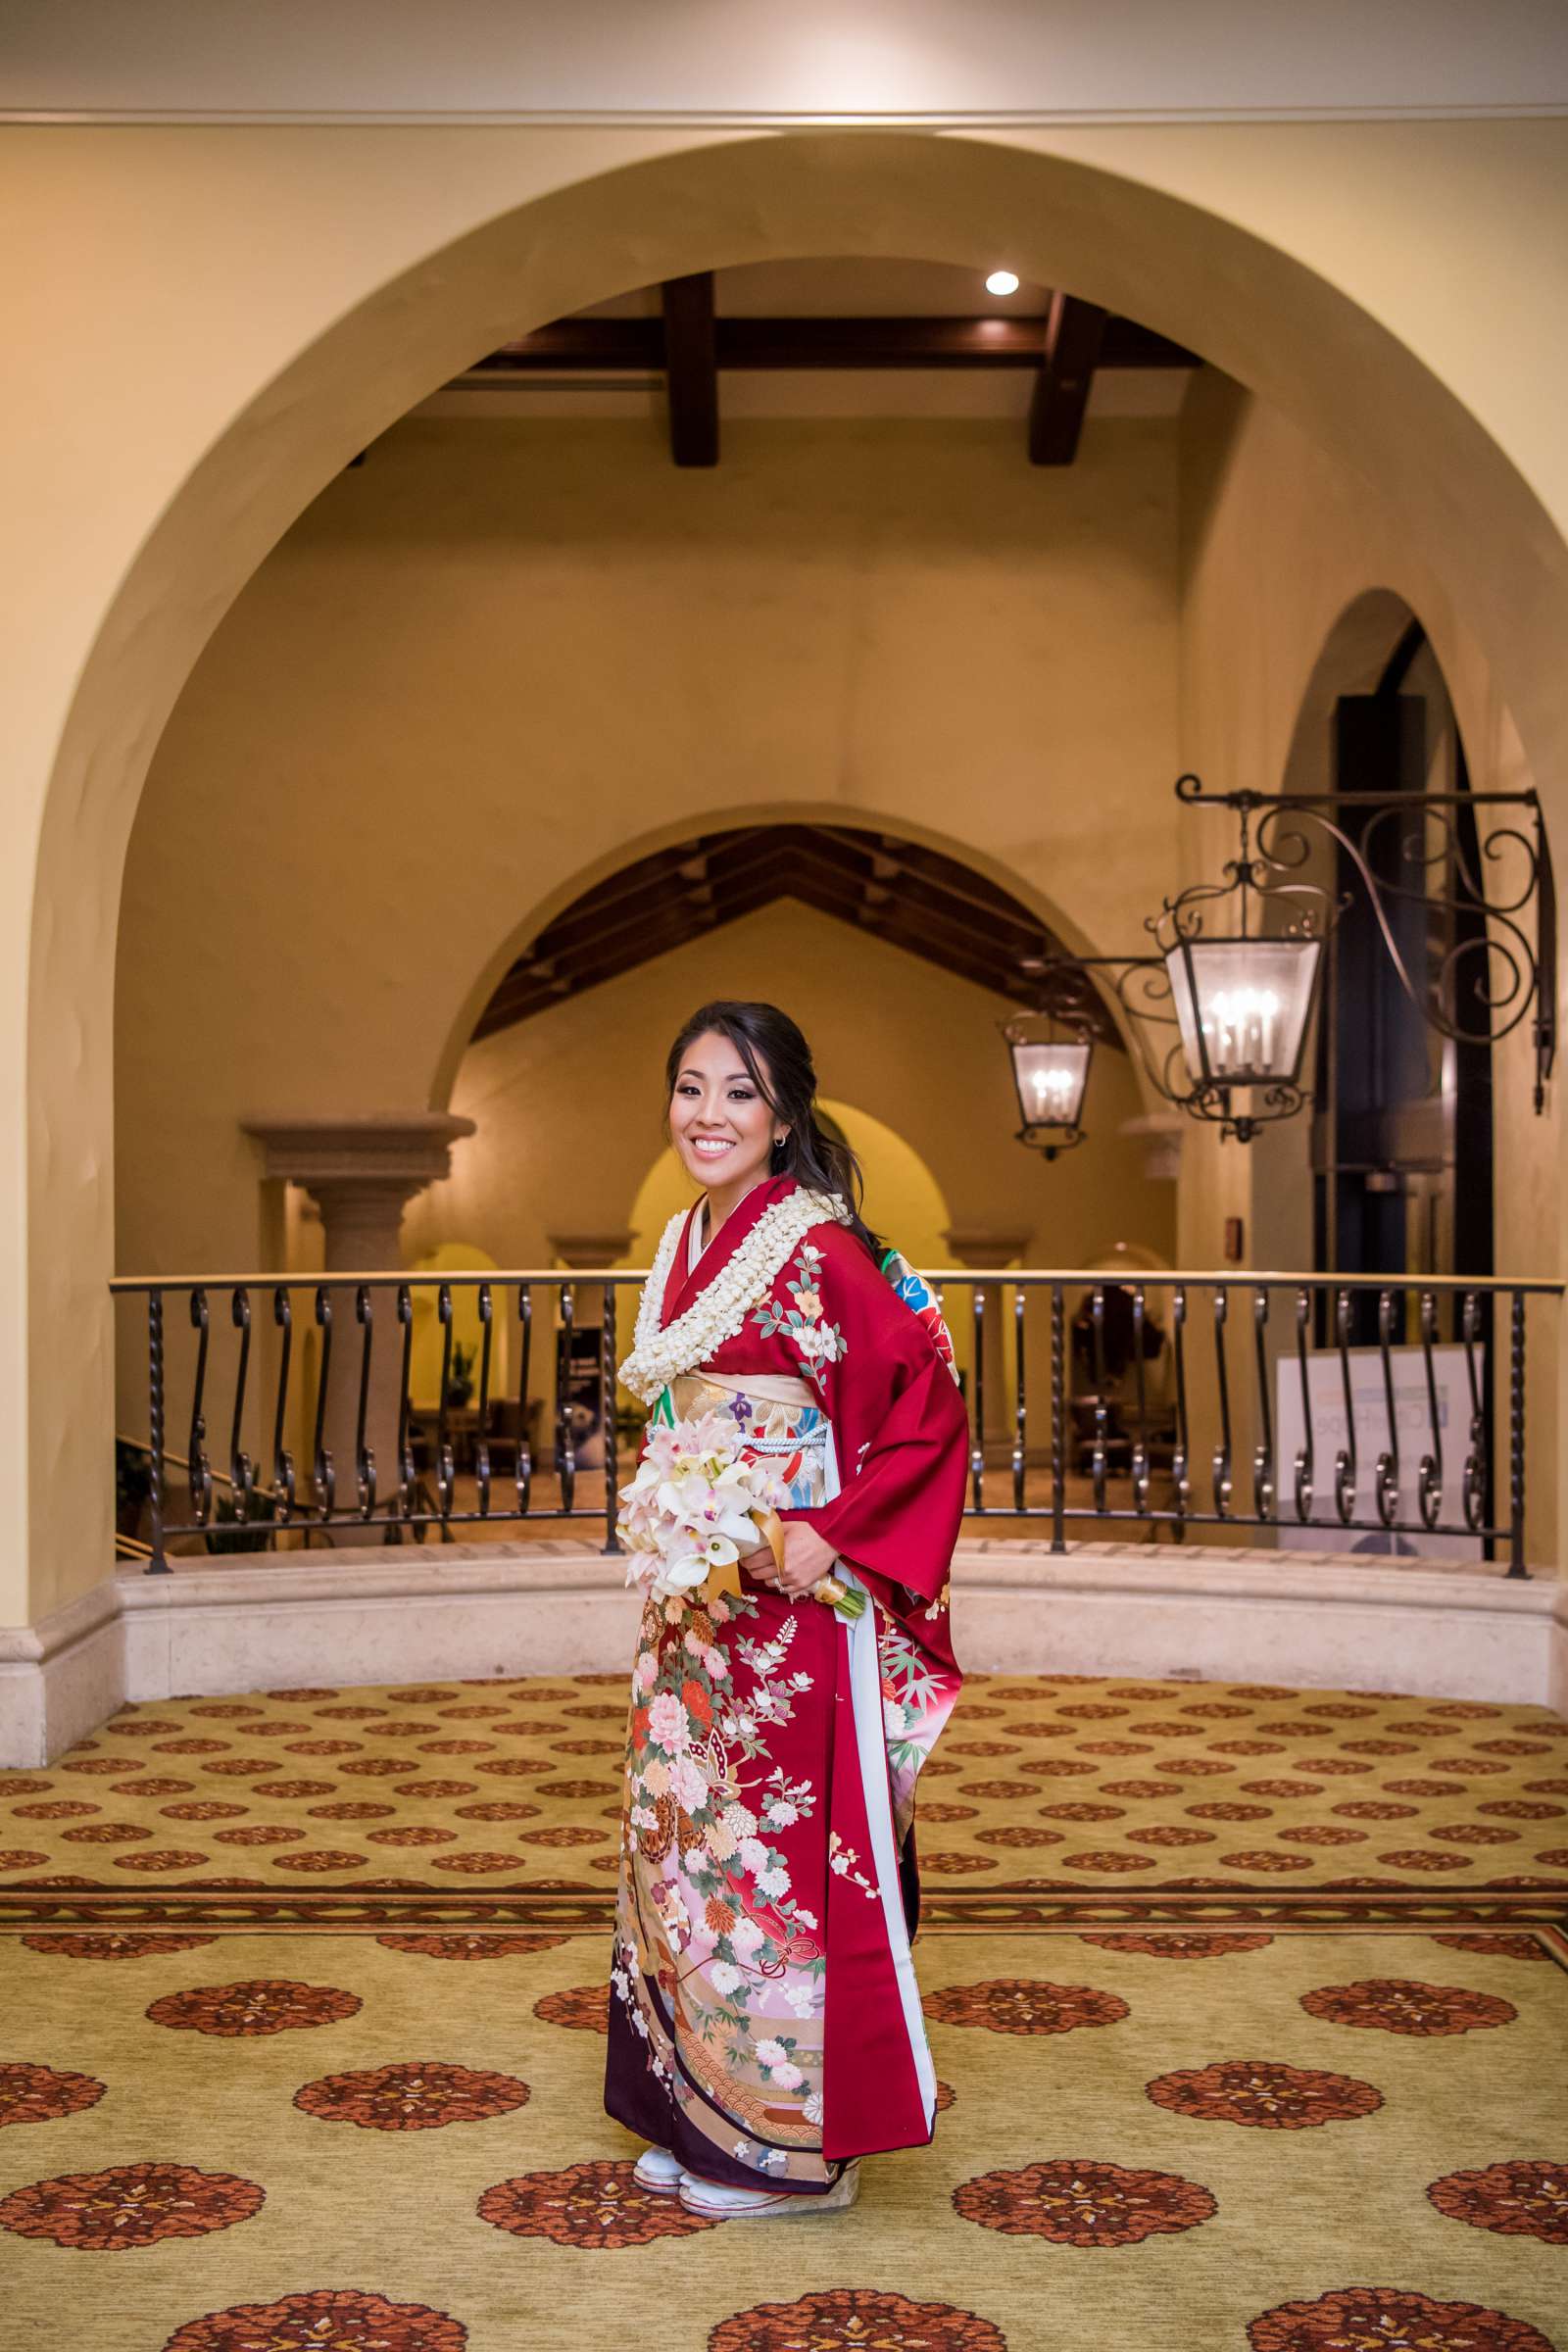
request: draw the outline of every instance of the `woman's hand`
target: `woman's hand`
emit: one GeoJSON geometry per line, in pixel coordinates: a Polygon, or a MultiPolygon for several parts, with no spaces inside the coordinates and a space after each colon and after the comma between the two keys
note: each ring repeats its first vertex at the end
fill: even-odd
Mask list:
{"type": "Polygon", "coordinates": [[[805,1594],[834,1567],[837,1556],[831,1545],[805,1521],[783,1521],[785,1555],[783,1569],[779,1570],[769,1550],[748,1556],[742,1564],[756,1581],[773,1586],[791,1598],[805,1594]]]}

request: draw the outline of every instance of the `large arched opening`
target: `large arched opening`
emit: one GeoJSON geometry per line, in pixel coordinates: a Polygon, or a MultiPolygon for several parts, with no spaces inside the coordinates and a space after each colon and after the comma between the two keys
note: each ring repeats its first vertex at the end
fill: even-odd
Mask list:
{"type": "Polygon", "coordinates": [[[109,1333],[101,1284],[111,1262],[112,1077],[109,1051],[114,923],[124,846],[152,748],[201,644],[261,556],[327,477],[420,395],[503,335],[628,285],[730,260],[842,251],[850,218],[858,250],[988,262],[1001,235],[1039,280],[1065,284],[1188,342],[1278,405],[1401,510],[1428,562],[1453,584],[1492,655],[1551,804],[1562,789],[1554,652],[1568,596],[1568,552],[1507,457],[1442,378],[1358,302],[1266,233],[1141,177],[1004,141],[841,133],[694,145],[507,204],[454,235],[407,224],[401,267],[341,292],[336,311],[293,346],[258,351],[252,384],[171,482],[163,513],[113,581],[60,729],[40,822],[27,998],[28,1172],[17,1242],[27,1267],[28,1315],[14,1337],[13,1373],[28,1401],[29,1486],[13,1558],[31,1561],[30,1615],[92,1582],[108,1547],[109,1333]]]}

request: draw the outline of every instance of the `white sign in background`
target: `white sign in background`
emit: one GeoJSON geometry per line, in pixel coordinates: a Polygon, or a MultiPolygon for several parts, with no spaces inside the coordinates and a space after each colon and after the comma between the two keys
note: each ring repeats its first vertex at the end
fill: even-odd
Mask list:
{"type": "MultiPolygon", "coordinates": [[[[1312,1351],[1306,1360],[1314,1456],[1310,1517],[1304,1523],[1297,1516],[1294,1465],[1305,1433],[1299,1367],[1294,1355],[1279,1358],[1276,1381],[1276,1468],[1281,1548],[1474,1560],[1483,1557],[1482,1540],[1471,1536],[1427,1534],[1421,1527],[1416,1486],[1421,1459],[1432,1450],[1432,1416],[1423,1349],[1417,1347],[1390,1348],[1399,1461],[1397,1518],[1406,1532],[1346,1528],[1341,1524],[1335,1497],[1335,1465],[1348,1436],[1343,1371],[1338,1351],[1312,1351]]],[[[1463,1528],[1462,1478],[1470,1442],[1470,1391],[1463,1348],[1438,1345],[1432,1351],[1443,1472],[1440,1525],[1463,1528]]],[[[1355,1520],[1377,1520],[1376,1465],[1389,1444],[1387,1399],[1381,1349],[1370,1348],[1348,1350],[1356,1464],[1355,1520]]],[[[1477,1348],[1477,1377],[1484,1387],[1484,1356],[1477,1348]]]]}

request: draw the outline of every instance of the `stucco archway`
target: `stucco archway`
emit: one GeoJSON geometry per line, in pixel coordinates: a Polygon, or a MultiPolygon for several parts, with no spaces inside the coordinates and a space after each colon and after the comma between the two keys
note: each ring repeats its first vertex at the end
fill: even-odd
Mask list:
{"type": "MultiPolygon", "coordinates": [[[[112,921],[125,842],[150,753],[193,659],[248,573],[325,479],[415,400],[504,335],[626,287],[700,268],[785,255],[915,253],[974,266],[1004,246],[1033,279],[1064,284],[1192,344],[1288,414],[1407,514],[1413,539],[1464,602],[1497,669],[1551,806],[1568,788],[1556,656],[1568,618],[1568,548],[1514,464],[1417,351],[1310,262],[1311,236],[1279,201],[1264,158],[1225,190],[1152,148],[1107,169],[1089,141],[1023,132],[989,138],[847,132],[773,138],[642,134],[643,160],[594,171],[589,138],[526,160],[481,172],[458,191],[432,177],[427,209],[409,190],[394,229],[367,236],[364,268],[346,262],[323,308],[279,309],[274,332],[256,334],[218,405],[159,459],[167,471],[157,519],[106,554],[83,612],[69,699],[39,766],[38,855],[17,1037],[24,1039],[28,1148],[9,1249],[27,1313],[15,1322],[5,1385],[26,1400],[28,1482],[12,1499],[8,1614],[33,1615],[95,1580],[107,1555],[110,1353],[102,1282],[110,1264],[112,921]],[[1256,207],[1241,192],[1255,168],[1256,207]]],[[[367,200],[392,147],[362,133],[367,200]]],[[[601,165],[624,158],[628,140],[599,139],[601,165]]]]}
{"type": "MultiPolygon", "coordinates": [[[[1110,944],[1095,938],[1069,908],[977,844],[957,834],[921,823],[903,808],[844,800],[832,803],[803,802],[735,804],[691,811],[649,827],[564,876],[489,950],[455,1013],[430,1078],[429,1106],[440,1110],[449,1106],[453,1081],[477,1020],[496,986],[518,956],[554,920],[594,888],[674,843],[744,827],[820,823],[874,832],[883,830],[935,851],[1000,886],[1031,911],[1051,934],[1077,955],[1094,955],[1110,944]]],[[[1159,1104],[1136,1052],[1129,1060],[1150,1110],[1159,1104]]],[[[1112,1002],[1106,1013],[1125,1034],[1128,1023],[1112,1002]]]]}

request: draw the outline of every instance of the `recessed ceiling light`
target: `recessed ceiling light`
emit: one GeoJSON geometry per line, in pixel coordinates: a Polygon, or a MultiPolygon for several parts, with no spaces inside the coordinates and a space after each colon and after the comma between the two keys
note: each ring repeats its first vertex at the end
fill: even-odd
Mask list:
{"type": "Polygon", "coordinates": [[[998,270],[991,272],[985,280],[986,290],[994,296],[1010,296],[1018,291],[1020,280],[1014,272],[1006,270],[998,270]]]}

